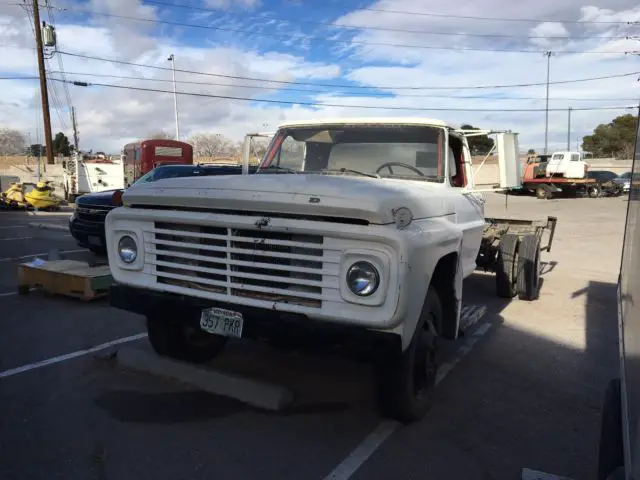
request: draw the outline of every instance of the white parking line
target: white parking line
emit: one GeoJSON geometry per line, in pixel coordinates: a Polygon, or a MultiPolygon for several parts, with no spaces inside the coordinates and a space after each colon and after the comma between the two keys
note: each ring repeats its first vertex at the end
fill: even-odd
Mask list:
{"type": "Polygon", "coordinates": [[[14,226],[0,226],[0,229],[14,229],[23,228],[27,228],[27,226],[25,225],[18,225],[14,226]]]}
{"type": "MultiPolygon", "coordinates": [[[[17,261],[30,258],[39,257],[48,257],[48,252],[43,253],[33,254],[16,257],[12,257],[0,258],[0,262],[4,262],[17,261]]],[[[86,249],[77,249],[75,250],[64,250],[57,252],[60,254],[71,253],[86,252],[86,249]]]]}
{"type": "MultiPolygon", "coordinates": [[[[401,424],[396,421],[385,420],[354,449],[338,466],[325,477],[325,480],[348,480],[367,460],[401,424]]],[[[490,329],[492,324],[486,323],[479,326],[467,339],[464,345],[459,348],[455,358],[452,362],[441,365],[436,380],[436,385],[440,383],[452,370],[454,367],[490,329]]]]}
{"type": "Polygon", "coordinates": [[[148,333],[142,333],[126,337],[125,337],[101,344],[88,349],[82,350],[36,362],[0,372],[0,378],[5,378],[29,371],[65,361],[92,353],[117,345],[138,340],[146,337],[148,333]]]}
{"type": "Polygon", "coordinates": [[[399,426],[398,422],[392,421],[382,421],[373,432],[366,437],[364,441],[357,446],[344,461],[339,464],[324,480],[349,479],[355,472],[382,444],[395,430],[399,426]]]}

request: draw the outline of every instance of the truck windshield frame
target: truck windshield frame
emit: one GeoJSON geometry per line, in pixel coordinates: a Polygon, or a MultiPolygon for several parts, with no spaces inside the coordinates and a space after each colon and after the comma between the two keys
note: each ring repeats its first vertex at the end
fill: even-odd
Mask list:
{"type": "Polygon", "coordinates": [[[433,126],[397,125],[342,125],[305,126],[280,129],[273,138],[259,168],[259,172],[271,169],[283,173],[320,174],[328,173],[335,174],[374,176],[412,180],[426,180],[432,182],[445,183],[445,164],[446,128],[433,126]],[[386,163],[394,163],[391,167],[379,168],[386,163]]]}

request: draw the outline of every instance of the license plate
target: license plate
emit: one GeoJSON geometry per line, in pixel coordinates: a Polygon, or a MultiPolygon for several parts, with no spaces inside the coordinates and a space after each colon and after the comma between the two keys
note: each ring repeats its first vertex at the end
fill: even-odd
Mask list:
{"type": "Polygon", "coordinates": [[[100,237],[94,236],[88,236],[88,240],[89,244],[96,246],[102,246],[102,242],[100,237]]]}
{"type": "Polygon", "coordinates": [[[239,338],[242,336],[243,324],[243,318],[241,313],[229,310],[218,308],[210,308],[202,311],[201,315],[200,324],[201,329],[209,333],[229,337],[235,337],[239,338]]]}

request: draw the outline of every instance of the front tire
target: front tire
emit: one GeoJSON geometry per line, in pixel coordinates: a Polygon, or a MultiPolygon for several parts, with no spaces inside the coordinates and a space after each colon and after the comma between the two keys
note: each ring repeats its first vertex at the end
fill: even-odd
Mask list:
{"type": "Polygon", "coordinates": [[[173,317],[162,315],[152,315],[147,317],[148,338],[155,352],[160,355],[192,363],[204,363],[213,359],[221,352],[227,341],[226,337],[210,334],[201,330],[196,320],[179,320],[173,317]]]}
{"type": "Polygon", "coordinates": [[[419,321],[410,344],[406,350],[400,354],[387,356],[378,367],[377,378],[377,398],[379,408],[383,416],[389,417],[404,423],[414,422],[424,417],[432,403],[438,367],[438,335],[442,330],[442,306],[436,290],[430,285],[419,321]]]}

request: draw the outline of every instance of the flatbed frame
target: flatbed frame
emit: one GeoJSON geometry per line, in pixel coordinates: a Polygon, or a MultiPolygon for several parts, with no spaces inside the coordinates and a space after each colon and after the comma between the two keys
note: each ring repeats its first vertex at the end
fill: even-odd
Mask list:
{"type": "Polygon", "coordinates": [[[480,249],[476,261],[477,268],[496,273],[496,285],[498,296],[505,297],[512,297],[519,293],[521,299],[528,300],[536,300],[538,293],[540,269],[540,253],[544,251],[550,252],[554,238],[557,221],[557,217],[549,216],[546,221],[502,218],[487,218],[483,232],[480,249]],[[546,245],[542,245],[544,236],[548,236],[546,245]]]}

